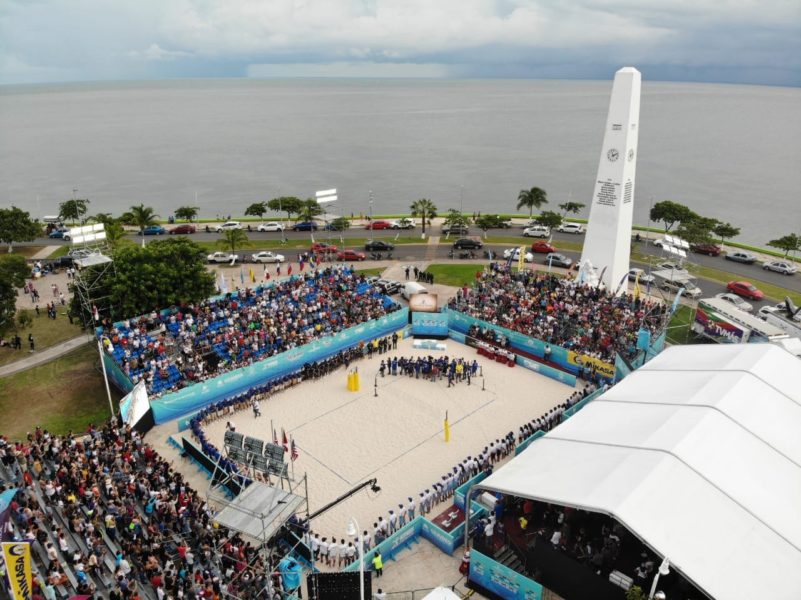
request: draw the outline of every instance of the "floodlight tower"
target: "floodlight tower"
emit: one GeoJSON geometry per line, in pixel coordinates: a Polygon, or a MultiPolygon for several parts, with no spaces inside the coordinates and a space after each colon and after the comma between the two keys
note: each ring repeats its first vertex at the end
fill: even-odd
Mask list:
{"type": "Polygon", "coordinates": [[[602,147],[581,261],[583,272],[590,278],[603,283],[608,291],[615,292],[624,288],[620,283],[629,270],[629,266],[637,151],[640,104],[641,73],[632,67],[626,67],[619,70],[615,75],[602,147]]]}
{"type": "Polygon", "coordinates": [[[107,245],[104,224],[99,223],[74,228],[70,230],[69,235],[75,275],[72,283],[75,294],[80,302],[81,312],[80,316],[85,329],[93,336],[93,327],[97,326],[100,319],[100,307],[104,306],[102,301],[108,298],[110,294],[107,284],[110,275],[114,275],[114,264],[107,245]]]}

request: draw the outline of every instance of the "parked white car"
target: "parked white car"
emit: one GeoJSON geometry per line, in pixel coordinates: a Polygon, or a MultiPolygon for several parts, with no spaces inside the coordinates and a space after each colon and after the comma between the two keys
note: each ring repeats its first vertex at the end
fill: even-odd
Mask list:
{"type": "Polygon", "coordinates": [[[255,263],[283,263],[285,259],[284,255],[279,254],[268,251],[263,251],[252,255],[251,260],[255,263]]]}
{"type": "Polygon", "coordinates": [[[260,232],[279,232],[284,230],[283,225],[278,222],[266,222],[259,225],[257,229],[260,232]]]}
{"type": "Polygon", "coordinates": [[[568,222],[563,222],[558,229],[559,232],[566,233],[579,234],[584,233],[584,229],[582,224],[578,223],[568,222]]]}
{"type": "Polygon", "coordinates": [[[532,226],[528,227],[523,230],[523,237],[532,237],[547,238],[551,236],[551,231],[549,227],[537,224],[532,226]]]}
{"type": "Polygon", "coordinates": [[[772,271],[787,275],[792,275],[797,272],[798,269],[796,265],[788,261],[778,260],[770,261],[763,264],[763,269],[772,271]]]}
{"type": "Polygon", "coordinates": [[[412,229],[416,226],[413,220],[407,218],[403,218],[399,220],[395,220],[391,221],[391,229],[412,229]]]}
{"type": "Polygon", "coordinates": [[[217,251],[207,256],[207,261],[211,263],[229,263],[233,264],[235,262],[239,259],[238,255],[225,252],[221,251],[217,251]]]}
{"type": "MultiPolygon", "coordinates": [[[[506,249],[503,254],[505,259],[509,259],[511,255],[511,258],[516,261],[519,260],[520,252],[520,248],[506,249]]],[[[527,252],[524,256],[524,262],[534,262],[534,256],[531,252],[527,252]]]]}
{"type": "Polygon", "coordinates": [[[631,268],[628,272],[628,279],[631,281],[637,281],[637,277],[639,273],[639,282],[644,284],[653,283],[655,282],[655,278],[651,275],[647,273],[642,269],[638,268],[631,268]]]}
{"type": "Polygon", "coordinates": [[[242,229],[241,222],[235,221],[228,221],[220,225],[217,225],[216,230],[217,233],[222,233],[223,231],[237,229],[242,229]]]}
{"type": "Polygon", "coordinates": [[[731,293],[717,293],[716,297],[730,303],[740,310],[751,313],[753,310],[753,306],[740,297],[735,294],[731,293]]]}

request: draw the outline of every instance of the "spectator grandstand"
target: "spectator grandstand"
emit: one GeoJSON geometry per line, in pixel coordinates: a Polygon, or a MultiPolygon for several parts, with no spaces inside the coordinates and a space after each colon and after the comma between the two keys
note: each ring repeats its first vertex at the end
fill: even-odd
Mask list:
{"type": "Polygon", "coordinates": [[[552,274],[526,270],[514,271],[506,264],[491,263],[490,269],[483,271],[471,289],[464,285],[448,303],[449,308],[488,322],[558,346],[613,363],[617,352],[627,357],[635,355],[638,331],[644,327],[654,334],[661,327],[665,310],[664,304],[625,293],[617,296],[604,290],[552,274]]]}
{"type": "Polygon", "coordinates": [[[134,384],[143,379],[152,398],[164,393],[252,363],[398,310],[399,306],[371,285],[364,276],[340,266],[316,270],[268,286],[244,289],[198,303],[176,306],[168,310],[115,324],[105,323],[101,334],[104,346],[134,384]]]}

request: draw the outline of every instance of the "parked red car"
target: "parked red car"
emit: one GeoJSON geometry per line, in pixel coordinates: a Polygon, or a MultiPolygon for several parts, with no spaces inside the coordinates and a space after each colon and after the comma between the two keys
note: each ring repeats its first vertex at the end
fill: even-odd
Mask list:
{"type": "Polygon", "coordinates": [[[714,244],[694,244],[689,247],[694,252],[711,256],[719,256],[721,253],[721,247],[714,244]]]}
{"type": "Polygon", "coordinates": [[[311,251],[315,253],[322,253],[324,254],[329,253],[333,253],[337,252],[337,246],[321,242],[317,242],[312,244],[311,251]]]}
{"type": "Polygon", "coordinates": [[[181,224],[169,230],[169,234],[194,234],[196,231],[196,226],[189,224],[181,224]]]}
{"type": "Polygon", "coordinates": [[[392,224],[390,221],[382,220],[375,220],[365,226],[365,229],[370,230],[392,229],[392,224]]]}
{"type": "Polygon", "coordinates": [[[348,249],[344,249],[337,254],[337,259],[343,261],[364,261],[366,257],[364,253],[353,250],[348,249]]]}
{"type": "Polygon", "coordinates": [[[749,282],[743,281],[732,281],[727,283],[727,290],[742,297],[754,300],[760,300],[764,297],[764,293],[749,282]]]}
{"type": "Polygon", "coordinates": [[[531,247],[532,252],[537,253],[543,253],[547,254],[556,252],[557,250],[554,246],[547,242],[542,240],[540,240],[533,243],[531,247]]]}

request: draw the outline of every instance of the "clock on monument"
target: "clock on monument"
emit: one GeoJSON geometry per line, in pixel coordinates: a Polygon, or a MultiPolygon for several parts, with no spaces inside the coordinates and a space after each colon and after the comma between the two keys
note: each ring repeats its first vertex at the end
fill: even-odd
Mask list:
{"type": "Polygon", "coordinates": [[[607,152],[607,156],[608,160],[612,162],[616,161],[619,157],[619,153],[617,149],[613,148],[607,152]]]}

